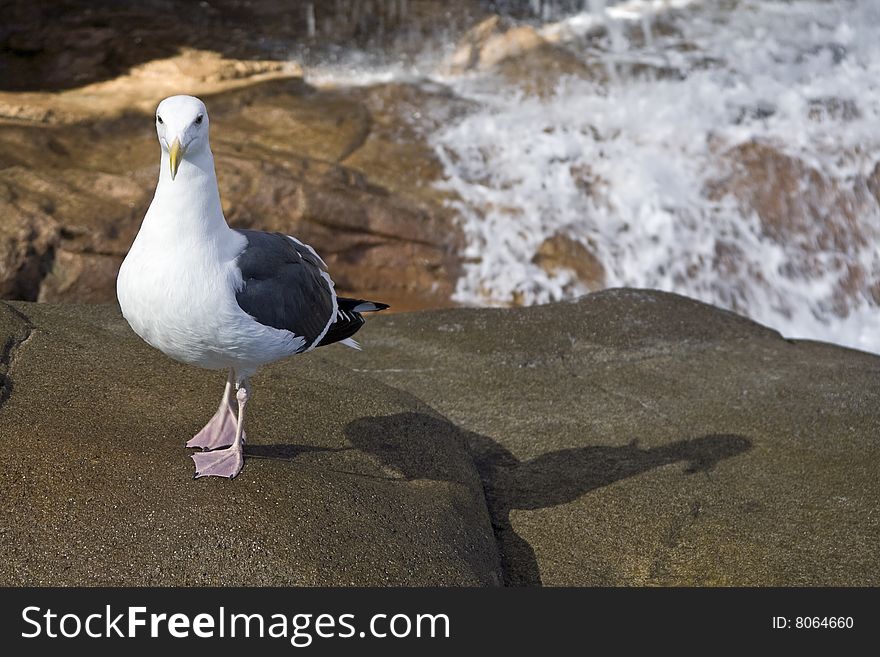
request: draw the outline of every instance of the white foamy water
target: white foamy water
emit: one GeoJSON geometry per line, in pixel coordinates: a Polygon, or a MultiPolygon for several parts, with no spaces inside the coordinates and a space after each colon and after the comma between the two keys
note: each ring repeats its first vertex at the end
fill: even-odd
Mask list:
{"type": "Polygon", "coordinates": [[[877,0],[700,2],[631,0],[609,8],[600,0],[591,0],[589,11],[544,25],[540,32],[588,60],[600,60],[610,73],[608,84],[572,78],[562,80],[554,94],[542,98],[524,95],[511,86],[474,74],[443,79],[460,95],[477,102],[480,108],[433,134],[430,139],[445,167],[444,186],[454,192],[467,242],[465,270],[455,292],[455,300],[474,305],[534,304],[574,297],[588,291],[571,270],[545,271],[534,259],[544,240],[559,233],[593,251],[605,269],[604,287],[631,286],[673,291],[743,313],[792,337],[816,338],[880,353],[880,310],[869,292],[871,281],[880,281],[880,208],[863,186],[880,156],[880,4],[877,0]],[[854,199],[845,217],[838,201],[813,197],[810,175],[800,181],[802,194],[812,205],[817,224],[787,235],[770,235],[755,212],[731,197],[706,192],[730,171],[721,153],[751,141],[771,145],[775,151],[798,159],[854,199]],[[653,67],[637,78],[625,72],[635,64],[653,67]],[[638,40],[626,39],[633,24],[639,25],[638,40]],[[839,287],[848,274],[851,286],[845,294],[839,287]],[[660,14],[667,28],[659,29],[654,22],[660,14]],[[865,281],[852,283],[856,271],[865,281]]]}

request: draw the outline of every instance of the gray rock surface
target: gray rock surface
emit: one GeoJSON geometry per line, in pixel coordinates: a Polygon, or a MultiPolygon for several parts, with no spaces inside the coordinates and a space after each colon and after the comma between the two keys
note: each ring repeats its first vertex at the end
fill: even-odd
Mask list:
{"type": "MultiPolygon", "coordinates": [[[[880,357],[821,343],[785,340],[775,332],[736,315],[676,295],[636,290],[609,290],[569,303],[519,309],[451,310],[380,317],[362,331],[367,350],[354,355],[332,352],[329,357],[424,399],[466,433],[484,482],[508,584],[570,585],[878,585],[880,556],[880,357]]],[[[394,456],[376,454],[394,465],[394,456]]]]}
{"type": "Polygon", "coordinates": [[[194,480],[183,442],[214,412],[224,377],[173,363],[138,340],[112,307],[0,304],[0,443],[7,456],[1,475],[0,584],[340,584],[753,585],[880,585],[879,477],[880,357],[819,343],[792,341],[740,317],[676,295],[633,290],[610,290],[570,303],[520,309],[459,309],[373,317],[360,334],[364,352],[332,347],[267,368],[256,377],[248,462],[238,480],[194,480]]]}
{"type": "Polygon", "coordinates": [[[265,369],[256,380],[249,427],[248,463],[236,480],[193,479],[193,465],[183,444],[213,413],[222,392],[224,376],[176,364],[139,341],[114,307],[0,303],[1,382],[0,445],[7,456],[0,477],[0,585],[493,585],[501,581],[496,548],[479,481],[460,432],[415,398],[319,357],[294,359],[265,369]],[[410,477],[362,447],[398,444],[404,426],[409,434],[397,457],[424,476],[410,477]]]}

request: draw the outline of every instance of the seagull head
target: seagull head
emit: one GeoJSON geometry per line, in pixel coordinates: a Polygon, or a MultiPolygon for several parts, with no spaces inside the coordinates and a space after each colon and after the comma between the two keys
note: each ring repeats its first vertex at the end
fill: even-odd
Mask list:
{"type": "Polygon", "coordinates": [[[187,153],[194,154],[203,149],[208,148],[208,127],[209,121],[205,104],[195,96],[177,95],[164,99],[159,105],[156,112],[156,125],[158,137],[162,148],[168,153],[172,180],[174,180],[181,162],[186,157],[187,153]]]}

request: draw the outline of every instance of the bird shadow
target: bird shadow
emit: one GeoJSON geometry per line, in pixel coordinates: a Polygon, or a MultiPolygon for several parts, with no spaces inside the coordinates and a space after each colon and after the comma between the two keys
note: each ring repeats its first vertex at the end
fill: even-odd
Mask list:
{"type": "Polygon", "coordinates": [[[345,429],[346,437],[353,446],[372,455],[408,479],[425,479],[468,484],[469,473],[451,458],[438,458],[438,449],[444,442],[458,443],[469,450],[480,478],[499,550],[506,585],[523,586],[542,584],[534,549],[512,526],[510,515],[513,510],[535,510],[568,503],[591,491],[665,465],[680,462],[688,463],[685,472],[690,474],[709,471],[721,461],[747,451],[753,445],[748,438],[733,434],[715,434],[681,440],[657,447],[639,448],[635,442],[622,446],[590,446],[552,451],[527,460],[521,460],[490,437],[463,430],[447,420],[426,414],[411,412],[377,417],[363,417],[348,424],[345,429]]]}

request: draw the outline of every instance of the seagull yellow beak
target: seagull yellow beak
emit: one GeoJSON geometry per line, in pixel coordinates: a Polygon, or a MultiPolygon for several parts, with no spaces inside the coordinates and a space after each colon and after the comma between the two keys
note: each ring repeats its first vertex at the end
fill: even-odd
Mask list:
{"type": "Polygon", "coordinates": [[[184,153],[184,148],[181,146],[179,138],[175,138],[169,150],[170,160],[170,168],[172,180],[174,180],[184,153]]]}

